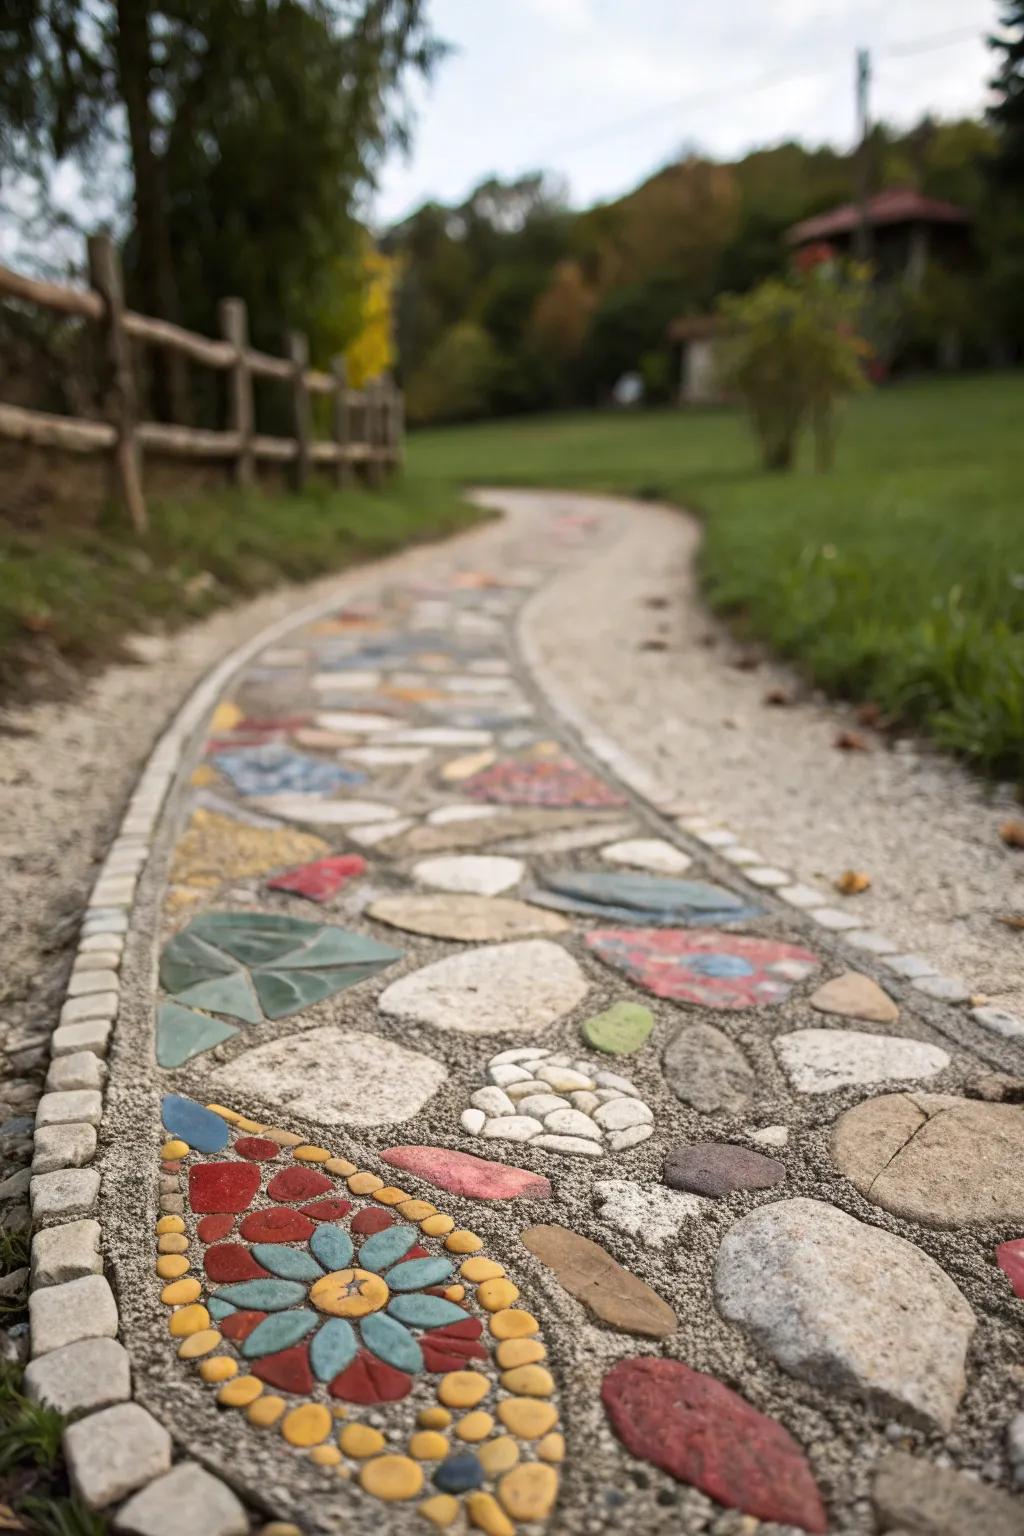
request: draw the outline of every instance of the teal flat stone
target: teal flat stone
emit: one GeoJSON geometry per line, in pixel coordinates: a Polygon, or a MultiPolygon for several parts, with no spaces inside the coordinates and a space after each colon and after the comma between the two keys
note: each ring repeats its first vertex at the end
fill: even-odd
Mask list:
{"type": "Polygon", "coordinates": [[[410,1326],[430,1329],[465,1320],[466,1314],[462,1308],[442,1298],[423,1294],[395,1295],[387,1306],[387,1313],[392,1317],[410,1326]]]}
{"type": "Polygon", "coordinates": [[[158,1007],[156,1025],[156,1060],[161,1067],[170,1069],[176,1067],[238,1033],[236,1027],[194,1012],[173,1002],[164,1002],[158,1007]]]}
{"type": "Polygon", "coordinates": [[[327,1272],[341,1270],[349,1267],[353,1257],[353,1245],[349,1234],[341,1227],[328,1223],[321,1223],[309,1239],[309,1248],[327,1272]]]}
{"type": "Polygon", "coordinates": [[[316,1312],[303,1309],[278,1313],[263,1320],[241,1343],[241,1354],[247,1358],[258,1358],[294,1346],[319,1324],[320,1316],[316,1312]]]}
{"type": "Polygon", "coordinates": [[[377,1357],[398,1370],[413,1374],[423,1370],[424,1361],[420,1345],[400,1322],[383,1313],[372,1314],[361,1321],[360,1328],[364,1345],[377,1357]]]}
{"type": "Polygon", "coordinates": [[[619,1055],[629,1054],[639,1049],[650,1035],[654,1022],[652,1012],[643,1005],[630,1002],[619,1002],[604,1012],[585,1021],[581,1031],[584,1038],[592,1047],[606,1054],[619,1055]]]}
{"type": "Polygon", "coordinates": [[[310,1282],[322,1278],[324,1272],[314,1259],[299,1249],[287,1247],[283,1244],[261,1243],[253,1246],[251,1252],[256,1262],[281,1279],[310,1282]]]}
{"type": "Polygon", "coordinates": [[[309,1353],[311,1367],[318,1380],[326,1382],[331,1380],[349,1365],[355,1357],[358,1347],[358,1341],[353,1327],[344,1319],[332,1318],[321,1327],[312,1340],[309,1353]]]}
{"type": "Polygon", "coordinates": [[[453,1264],[442,1258],[417,1258],[398,1264],[387,1272],[387,1282],[390,1289],[396,1292],[411,1291],[436,1285],[449,1280],[453,1273],[453,1264]]]}
{"type": "Polygon", "coordinates": [[[233,1314],[237,1308],[219,1297],[211,1297],[206,1304],[212,1320],[219,1321],[233,1314]]]}
{"type": "Polygon", "coordinates": [[[180,1138],[195,1150],[208,1153],[220,1152],[227,1144],[229,1136],[227,1123],[219,1116],[190,1099],[174,1094],[167,1094],[162,1101],[162,1120],[167,1131],[173,1136],[180,1138]]]}
{"type": "Polygon", "coordinates": [[[373,1272],[383,1271],[401,1259],[409,1249],[416,1244],[420,1233],[414,1228],[403,1226],[393,1226],[372,1235],[362,1244],[357,1261],[358,1266],[373,1272]]]}
{"type": "Polygon", "coordinates": [[[263,1015],[249,979],[244,973],[238,972],[232,975],[203,981],[175,993],[175,997],[179,1002],[192,1004],[214,1012],[224,1013],[248,1023],[259,1023],[263,1021],[263,1015]]]}
{"type": "Polygon", "coordinates": [[[256,1279],[221,1287],[217,1294],[219,1298],[239,1308],[266,1311],[282,1311],[297,1304],[306,1298],[306,1285],[279,1279],[256,1279]]]}

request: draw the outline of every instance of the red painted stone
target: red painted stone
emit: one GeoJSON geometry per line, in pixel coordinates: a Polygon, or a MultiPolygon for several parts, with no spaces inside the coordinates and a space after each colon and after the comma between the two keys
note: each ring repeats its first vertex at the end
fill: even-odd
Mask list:
{"type": "Polygon", "coordinates": [[[307,1240],[314,1230],[314,1222],[297,1211],[273,1208],[252,1213],[243,1220],[240,1229],[240,1235],[250,1242],[287,1242],[307,1240]]]}
{"type": "Polygon", "coordinates": [[[272,1386],[289,1393],[306,1394],[313,1392],[314,1382],[309,1362],[308,1344],[304,1343],[261,1358],[251,1366],[252,1374],[272,1386]]]}
{"type": "Polygon", "coordinates": [[[292,1166],[282,1170],[273,1177],[267,1187],[267,1194],[273,1200],[280,1202],[307,1201],[318,1195],[325,1194],[335,1187],[331,1180],[324,1175],[313,1170],[299,1166],[292,1166]]]}
{"type": "Polygon", "coordinates": [[[244,733],[257,732],[288,732],[304,728],[310,724],[309,715],[294,714],[292,715],[257,717],[245,716],[235,728],[236,732],[244,733]]]}
{"type": "Polygon", "coordinates": [[[354,1403],[367,1405],[400,1400],[406,1397],[412,1389],[412,1378],[405,1373],[397,1370],[365,1351],[361,1351],[347,1368],[332,1380],[329,1386],[330,1395],[354,1403]]]}
{"type": "Polygon", "coordinates": [[[182,1165],[180,1160],[175,1161],[163,1161],[161,1164],[162,1171],[166,1173],[174,1173],[179,1171],[182,1165]]]}
{"type": "Polygon", "coordinates": [[[217,1325],[224,1336],[235,1341],[242,1341],[265,1319],[268,1314],[262,1311],[252,1310],[240,1310],[225,1317],[219,1321],[217,1325]]]}
{"type": "Polygon", "coordinates": [[[426,1369],[431,1372],[442,1372],[465,1368],[466,1362],[473,1359],[487,1359],[487,1349],[478,1341],[483,1327],[478,1319],[467,1318],[464,1322],[460,1322],[422,1334],[420,1340],[426,1369]]]}
{"type": "Polygon", "coordinates": [[[194,1165],[189,1171],[189,1200],[192,1211],[196,1213],[215,1213],[239,1212],[247,1208],[261,1185],[259,1169],[250,1163],[221,1162],[194,1165]]]}
{"type": "Polygon", "coordinates": [[[267,1277],[269,1272],[256,1262],[248,1248],[238,1243],[223,1243],[207,1249],[204,1258],[204,1268],[210,1279],[219,1283],[237,1282],[267,1277]]]}
{"type": "Polygon", "coordinates": [[[249,1161],[267,1161],[277,1157],[280,1150],[279,1146],[269,1138],[253,1137],[241,1137],[234,1144],[234,1151],[239,1155],[249,1161]]]}
{"type": "Polygon", "coordinates": [[[680,1481],[692,1484],[724,1506],[767,1520],[796,1526],[810,1533],[827,1532],[826,1512],[802,1450],[780,1423],[758,1412],[748,1402],[713,1377],[696,1371],[676,1360],[640,1356],[618,1362],[604,1377],[601,1396],[614,1430],[631,1453],[656,1465],[680,1481]]]}
{"type": "Polygon", "coordinates": [[[225,1237],[232,1231],[234,1224],[233,1216],[227,1215],[213,1215],[205,1217],[198,1223],[197,1234],[200,1240],[205,1243],[215,1242],[225,1237]]]}
{"type": "Polygon", "coordinates": [[[301,1212],[315,1221],[336,1221],[341,1219],[352,1209],[352,1202],[339,1198],[327,1198],[300,1207],[301,1212]]]}
{"type": "Polygon", "coordinates": [[[362,1235],[369,1235],[392,1226],[395,1222],[396,1218],[390,1211],[369,1207],[358,1212],[351,1222],[350,1226],[352,1232],[362,1235]]]}
{"type": "Polygon", "coordinates": [[[553,1192],[547,1177],[515,1167],[444,1148],[419,1145],[405,1145],[388,1148],[381,1155],[387,1163],[414,1174],[434,1186],[455,1194],[481,1199],[509,1199],[521,1196],[532,1198],[549,1198],[553,1192]]]}
{"type": "Polygon", "coordinates": [[[1001,1243],[995,1250],[996,1262],[1009,1278],[1015,1296],[1024,1298],[1024,1238],[1001,1243]]]}
{"type": "Polygon", "coordinates": [[[317,860],[290,870],[267,881],[268,888],[290,892],[320,903],[327,901],[345,885],[366,872],[367,862],[361,855],[347,854],[317,860]]]}

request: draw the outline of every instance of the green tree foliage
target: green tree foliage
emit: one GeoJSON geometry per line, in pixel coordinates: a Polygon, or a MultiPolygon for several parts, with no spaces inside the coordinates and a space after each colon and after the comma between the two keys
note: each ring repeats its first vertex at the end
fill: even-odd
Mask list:
{"type": "Polygon", "coordinates": [[[415,421],[450,421],[471,419],[489,413],[501,359],[487,331],[472,321],[462,321],[453,326],[443,334],[421,367],[408,381],[407,407],[410,418],[415,421]]]}
{"type": "Polygon", "coordinates": [[[998,169],[1005,181],[1019,191],[1024,175],[1024,0],[1004,0],[1000,13],[1000,34],[992,39],[992,46],[1000,55],[997,73],[992,84],[998,98],[989,113],[999,135],[998,169]]]}

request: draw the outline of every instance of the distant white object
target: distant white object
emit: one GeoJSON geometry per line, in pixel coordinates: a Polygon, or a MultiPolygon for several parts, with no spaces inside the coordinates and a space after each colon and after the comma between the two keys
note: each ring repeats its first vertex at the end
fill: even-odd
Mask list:
{"type": "Polygon", "coordinates": [[[631,408],[640,405],[643,401],[645,390],[643,379],[639,372],[631,372],[621,376],[614,385],[612,391],[612,397],[615,404],[622,408],[631,408]]]}

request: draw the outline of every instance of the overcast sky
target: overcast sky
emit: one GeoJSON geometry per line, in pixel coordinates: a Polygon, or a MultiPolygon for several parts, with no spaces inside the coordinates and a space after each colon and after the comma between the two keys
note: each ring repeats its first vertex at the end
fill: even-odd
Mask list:
{"type": "Polygon", "coordinates": [[[374,209],[377,222],[390,223],[428,199],[456,201],[492,171],[506,177],[541,167],[566,177],[573,203],[581,206],[623,192],[686,147],[724,158],[787,138],[849,146],[853,133],[853,54],[858,45],[873,52],[872,111],[875,116],[907,126],[928,110],[945,117],[977,113],[983,107],[994,60],[982,39],[996,24],[993,0],[644,0],[430,0],[434,28],[453,48],[428,89],[415,91],[419,118],[411,160],[394,157],[386,164],[374,209]]]}

